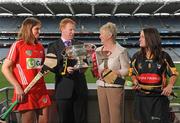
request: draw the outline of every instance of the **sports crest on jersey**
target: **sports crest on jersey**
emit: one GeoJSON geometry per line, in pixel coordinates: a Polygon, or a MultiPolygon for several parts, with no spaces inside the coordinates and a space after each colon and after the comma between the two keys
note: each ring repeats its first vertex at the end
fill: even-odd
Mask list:
{"type": "Polygon", "coordinates": [[[27,56],[31,56],[32,54],[32,50],[27,50],[25,51],[27,56]]]}

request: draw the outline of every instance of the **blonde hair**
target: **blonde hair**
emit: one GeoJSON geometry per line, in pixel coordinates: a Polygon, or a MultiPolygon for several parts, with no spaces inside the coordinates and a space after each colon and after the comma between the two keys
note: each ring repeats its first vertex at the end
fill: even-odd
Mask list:
{"type": "Polygon", "coordinates": [[[61,32],[61,29],[65,27],[66,25],[66,24],[70,23],[74,25],[76,25],[76,22],[73,20],[69,18],[65,18],[61,20],[59,24],[59,28],[61,32]]]}
{"type": "Polygon", "coordinates": [[[34,26],[41,25],[41,21],[33,17],[29,17],[27,18],[22,22],[20,30],[18,34],[18,39],[23,39],[26,43],[30,43],[34,42],[37,43],[37,40],[34,36],[32,32],[32,29],[34,26]]]}
{"type": "Polygon", "coordinates": [[[100,32],[102,30],[106,31],[111,34],[112,34],[113,41],[114,40],[115,40],[117,35],[117,31],[116,24],[112,23],[113,22],[109,22],[105,24],[100,28],[100,32]]]}

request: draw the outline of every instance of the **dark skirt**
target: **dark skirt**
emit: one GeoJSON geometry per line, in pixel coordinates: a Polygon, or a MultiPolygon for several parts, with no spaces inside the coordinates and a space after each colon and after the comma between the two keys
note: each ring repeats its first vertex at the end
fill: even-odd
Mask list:
{"type": "Polygon", "coordinates": [[[134,104],[135,106],[135,116],[136,120],[140,121],[142,123],[171,123],[170,120],[170,112],[169,103],[168,97],[161,95],[149,94],[145,94],[138,92],[137,91],[134,104]]]}

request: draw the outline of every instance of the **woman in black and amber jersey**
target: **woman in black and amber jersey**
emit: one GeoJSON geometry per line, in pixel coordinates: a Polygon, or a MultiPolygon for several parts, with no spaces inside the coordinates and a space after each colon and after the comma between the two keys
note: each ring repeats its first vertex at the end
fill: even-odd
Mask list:
{"type": "Polygon", "coordinates": [[[172,93],[172,89],[177,78],[178,72],[177,72],[174,64],[169,54],[162,50],[161,43],[161,39],[159,33],[156,28],[146,28],[141,31],[140,36],[139,43],[140,41],[140,51],[136,52],[133,56],[131,60],[130,74],[134,85],[133,87],[136,91],[135,104],[135,116],[140,123],[170,123],[170,119],[169,104],[168,96],[172,93]],[[169,82],[167,82],[167,74],[169,77],[169,82]]]}

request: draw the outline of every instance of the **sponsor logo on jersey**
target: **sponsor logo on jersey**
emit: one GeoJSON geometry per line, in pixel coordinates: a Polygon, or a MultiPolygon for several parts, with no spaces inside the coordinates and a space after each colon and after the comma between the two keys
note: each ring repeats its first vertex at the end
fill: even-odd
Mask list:
{"type": "Polygon", "coordinates": [[[138,76],[138,80],[142,83],[151,84],[155,84],[160,82],[161,81],[161,77],[157,74],[153,73],[144,73],[142,74],[141,74],[138,76]]]}
{"type": "Polygon", "coordinates": [[[41,66],[42,58],[26,58],[26,63],[27,69],[37,69],[41,68],[41,66]]]}

